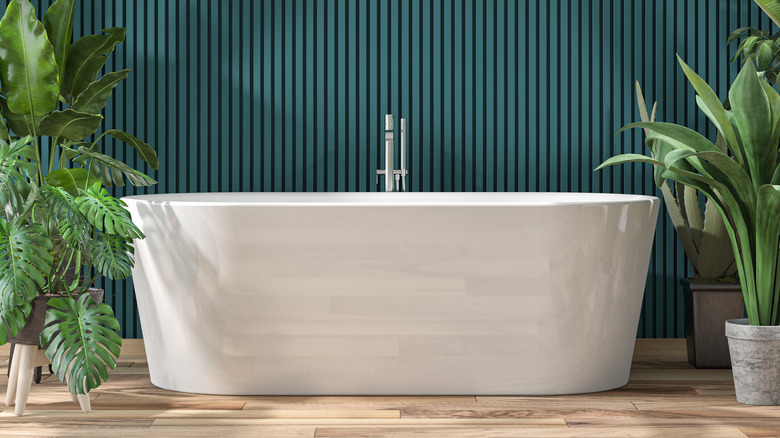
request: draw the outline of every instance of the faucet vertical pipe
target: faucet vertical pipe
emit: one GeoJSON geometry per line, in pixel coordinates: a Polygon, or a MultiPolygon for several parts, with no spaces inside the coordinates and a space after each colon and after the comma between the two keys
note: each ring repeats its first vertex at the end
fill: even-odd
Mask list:
{"type": "Polygon", "coordinates": [[[400,122],[400,135],[401,161],[400,165],[401,171],[400,175],[402,184],[402,191],[407,192],[406,184],[407,166],[407,149],[406,128],[407,120],[403,117],[400,122]]]}
{"type": "Polygon", "coordinates": [[[394,138],[394,122],[392,114],[386,114],[385,119],[385,192],[394,192],[393,180],[394,166],[393,160],[394,154],[393,148],[394,138]]]}

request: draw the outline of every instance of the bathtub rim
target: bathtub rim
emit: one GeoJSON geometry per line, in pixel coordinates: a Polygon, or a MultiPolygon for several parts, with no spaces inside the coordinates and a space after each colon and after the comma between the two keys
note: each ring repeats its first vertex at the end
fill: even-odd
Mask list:
{"type": "Polygon", "coordinates": [[[567,206],[591,206],[638,203],[648,202],[653,203],[660,202],[659,197],[648,195],[578,192],[389,192],[190,192],[158,194],[132,195],[122,197],[121,201],[146,205],[230,207],[243,206],[269,207],[362,206],[445,207],[544,207],[567,206]]]}

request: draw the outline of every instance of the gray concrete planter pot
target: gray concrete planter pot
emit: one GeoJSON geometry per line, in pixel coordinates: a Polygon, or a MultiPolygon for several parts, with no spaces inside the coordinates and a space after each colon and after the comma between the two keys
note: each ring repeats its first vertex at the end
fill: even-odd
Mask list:
{"type": "Polygon", "coordinates": [[[780,405],[780,349],[780,326],[751,326],[746,318],[728,320],[725,324],[731,359],[737,401],[744,404],[757,405],[780,405]]]}
{"type": "Polygon", "coordinates": [[[697,368],[731,368],[728,343],[723,327],[726,320],[744,317],[744,302],[740,284],[716,283],[695,283],[681,277],[680,282],[683,288],[685,307],[685,331],[688,361],[697,368]]]}

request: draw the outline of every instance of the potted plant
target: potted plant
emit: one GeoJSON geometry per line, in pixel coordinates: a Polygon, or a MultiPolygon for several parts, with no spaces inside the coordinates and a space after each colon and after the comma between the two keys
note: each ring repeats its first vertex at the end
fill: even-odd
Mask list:
{"type": "Polygon", "coordinates": [[[721,214],[732,244],[748,319],[728,320],[726,324],[738,401],[750,404],[780,404],[780,370],[776,365],[780,359],[780,281],[780,258],[778,252],[780,241],[780,156],[777,151],[780,140],[780,94],[757,72],[753,63],[745,63],[729,91],[730,110],[725,109],[721,101],[709,85],[678,57],[684,72],[696,91],[699,107],[713,123],[724,140],[730,154],[726,153],[699,133],[683,126],[658,122],[643,122],[626,125],[621,131],[636,127],[649,129],[648,146],[653,148],[653,156],[649,157],[639,154],[624,154],[606,160],[599,168],[625,162],[644,162],[653,164],[661,177],[695,188],[709,199],[721,214]]]}
{"type": "Polygon", "coordinates": [[[152,185],[154,179],[101,152],[100,139],[110,136],[130,146],[153,170],[158,167],[156,153],[148,144],[122,131],[108,130],[92,139],[104,119],[100,114],[118,83],[127,77],[129,69],[97,76],[116,45],[124,40],[125,28],[109,28],[99,34],[85,36],[72,43],[74,0],[58,0],[50,6],[41,22],[29,0],[11,0],[0,23],[0,173],[0,296],[0,346],[33,321],[33,307],[46,310],[46,306],[33,306],[36,298],[48,303],[44,327],[39,339],[59,379],[67,383],[71,394],[84,394],[97,387],[108,378],[107,367],[114,368],[120,349],[119,325],[109,305],[95,303],[85,291],[103,276],[113,279],[129,277],[133,263],[132,239],[144,236],[132,222],[123,202],[110,195],[106,187],[124,185],[125,178],[135,185],[152,185]]]}
{"type": "MultiPolygon", "coordinates": [[[[710,200],[706,200],[702,209],[697,190],[678,182],[669,181],[662,177],[660,171],[654,174],[655,183],[661,191],[668,212],[694,273],[694,278],[681,278],[680,283],[683,288],[685,307],[685,327],[688,361],[698,368],[730,368],[729,348],[722,326],[727,319],[743,317],[744,309],[741,290],[736,275],[736,265],[729,238],[722,217],[710,200]]],[[[636,82],[636,91],[640,117],[643,122],[655,122],[657,103],[648,111],[639,82],[636,82]]],[[[715,144],[725,153],[727,147],[719,135],[715,144]]],[[[650,139],[650,150],[653,155],[659,140],[650,139]]],[[[649,129],[645,129],[645,134],[650,135],[649,129]]]]}

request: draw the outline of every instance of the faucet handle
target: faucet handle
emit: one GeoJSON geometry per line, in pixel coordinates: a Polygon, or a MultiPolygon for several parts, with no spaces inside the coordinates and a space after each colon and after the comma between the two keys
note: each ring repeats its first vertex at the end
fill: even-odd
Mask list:
{"type": "Polygon", "coordinates": [[[385,171],[383,170],[377,170],[376,173],[376,185],[379,185],[379,176],[381,175],[385,175],[385,171]]]}

